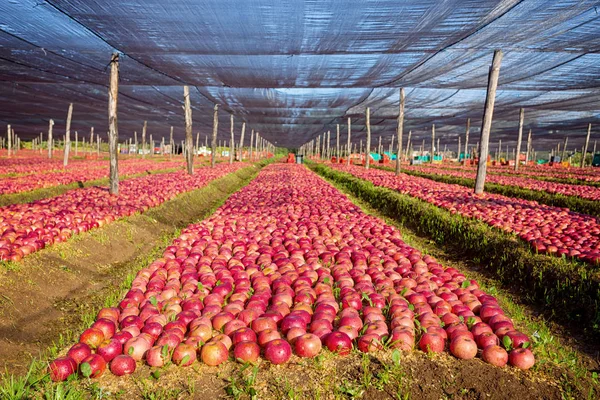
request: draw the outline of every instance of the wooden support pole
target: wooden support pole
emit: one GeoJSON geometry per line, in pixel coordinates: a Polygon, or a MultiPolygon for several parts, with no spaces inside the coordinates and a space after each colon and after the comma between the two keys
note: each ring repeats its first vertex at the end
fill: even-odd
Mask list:
{"type": "Polygon", "coordinates": [[[230,116],[230,140],[229,163],[233,165],[234,157],[234,118],[232,114],[230,116]]]}
{"type": "Polygon", "coordinates": [[[52,159],[53,153],[53,128],[54,122],[51,118],[49,121],[48,136],[47,142],[48,150],[48,158],[52,159]]]}
{"type": "Polygon", "coordinates": [[[7,127],[7,144],[8,156],[12,155],[11,154],[12,148],[12,131],[10,123],[7,127]]]}
{"type": "Polygon", "coordinates": [[[145,159],[146,155],[146,141],[147,125],[147,121],[144,121],[144,124],[142,130],[142,158],[145,159]]]}
{"type": "Polygon", "coordinates": [[[66,125],[65,138],[63,152],[63,167],[66,167],[68,164],[69,154],[71,142],[70,144],[70,130],[73,107],[73,105],[74,104],[70,103],[67,116],[66,125]]]}
{"type": "MultiPolygon", "coordinates": [[[[255,133],[254,134],[254,129],[251,130],[251,135],[249,151],[249,160],[252,161],[253,159],[253,149],[255,133]]],[[[241,160],[241,155],[240,157],[240,162],[241,160]]]]}
{"type": "Polygon", "coordinates": [[[406,155],[405,157],[408,161],[409,157],[409,154],[411,154],[412,157],[412,154],[408,152],[410,151],[410,149],[412,133],[413,132],[409,130],[409,132],[407,140],[406,151],[406,155]]]}
{"type": "Polygon", "coordinates": [[[440,152],[440,139],[438,136],[437,140],[437,144],[436,148],[438,155],[440,152]]]}
{"type": "Polygon", "coordinates": [[[330,131],[327,131],[327,135],[326,150],[326,160],[330,160],[331,156],[330,149],[330,140],[331,142],[330,135],[330,131]]]}
{"type": "Polygon", "coordinates": [[[378,154],[381,154],[382,152],[382,138],[383,137],[379,136],[378,141],[378,154]]]}
{"type": "Polygon", "coordinates": [[[390,145],[388,151],[390,153],[390,157],[393,153],[394,149],[394,144],[395,136],[393,135],[392,134],[391,139],[390,145]]]}
{"type": "Polygon", "coordinates": [[[96,135],[97,141],[96,140],[97,144],[97,156],[100,156],[100,145],[102,140],[99,135],[100,134],[96,135]]]}
{"type": "Polygon", "coordinates": [[[430,162],[432,165],[434,161],[435,149],[435,124],[433,124],[431,134],[432,138],[431,149],[430,162]]]}
{"type": "Polygon", "coordinates": [[[240,141],[239,147],[240,155],[240,161],[243,161],[243,149],[245,136],[246,124],[247,123],[243,122],[242,125],[240,141]]]}
{"type": "Polygon", "coordinates": [[[403,129],[404,119],[405,97],[405,93],[404,88],[400,88],[399,112],[397,122],[397,126],[396,133],[398,145],[398,151],[396,157],[396,162],[395,171],[396,175],[399,175],[401,171],[401,164],[403,148],[403,129]]]}
{"type": "Polygon", "coordinates": [[[370,120],[370,109],[368,106],[366,109],[366,122],[367,136],[366,140],[365,161],[365,168],[369,170],[370,162],[371,133],[370,120]]]}
{"type": "Polygon", "coordinates": [[[171,159],[173,155],[174,154],[175,148],[173,137],[174,128],[172,125],[170,128],[170,150],[169,155],[171,159]]]}
{"type": "Polygon", "coordinates": [[[488,86],[487,91],[480,138],[481,143],[475,188],[475,193],[479,194],[483,193],[486,175],[490,131],[493,118],[493,112],[495,101],[495,97],[501,63],[503,55],[502,50],[496,50],[494,53],[492,64],[489,71],[488,86]]]}
{"type": "Polygon", "coordinates": [[[348,131],[347,140],[347,149],[348,151],[346,163],[349,166],[351,163],[350,159],[351,159],[352,148],[351,147],[351,119],[349,116],[347,119],[347,127],[348,131]]]}
{"type": "Polygon", "coordinates": [[[499,142],[497,155],[496,157],[497,161],[500,161],[501,151],[501,142],[502,142],[500,138],[499,142]]]}
{"type": "Polygon", "coordinates": [[[563,161],[564,162],[566,158],[566,154],[568,142],[568,137],[566,136],[565,135],[563,148],[561,156],[561,161],[563,161]]]}
{"type": "Polygon", "coordinates": [[[457,155],[457,159],[460,163],[460,156],[462,148],[461,145],[461,137],[462,136],[458,135],[458,142],[457,155]]]}
{"type": "Polygon", "coordinates": [[[188,174],[193,175],[193,137],[192,124],[193,126],[191,104],[189,90],[189,86],[185,85],[184,88],[184,98],[185,120],[185,155],[187,166],[187,170],[188,174]]]}
{"type": "Polygon", "coordinates": [[[340,126],[338,123],[336,126],[336,159],[337,163],[339,163],[340,155],[340,126]]]}
{"type": "Polygon", "coordinates": [[[118,140],[118,129],[117,112],[118,94],[119,72],[119,57],[118,53],[113,53],[111,61],[111,69],[108,107],[109,115],[109,133],[108,137],[109,143],[110,173],[110,183],[109,194],[118,195],[119,187],[118,162],[117,146],[118,140]]]}
{"type": "Polygon", "coordinates": [[[521,150],[522,137],[524,120],[524,108],[520,108],[519,117],[519,125],[517,143],[516,155],[515,166],[515,171],[518,171],[520,162],[519,161],[521,150]]]}
{"type": "Polygon", "coordinates": [[[137,155],[138,152],[138,138],[137,131],[134,131],[134,146],[135,150],[134,150],[137,155]]]}
{"type": "Polygon", "coordinates": [[[585,165],[585,158],[587,154],[589,143],[591,133],[591,129],[592,125],[593,124],[589,123],[585,142],[584,148],[582,156],[581,168],[582,166],[582,169],[585,165]]]}
{"type": "MultiPolygon", "coordinates": [[[[597,154],[596,153],[596,140],[594,140],[593,149],[593,155],[597,154]]],[[[592,159],[593,161],[593,156],[592,159]]]]}
{"type": "Polygon", "coordinates": [[[218,125],[218,104],[215,104],[213,114],[213,128],[211,142],[211,167],[215,168],[215,162],[217,141],[218,125]]]}
{"type": "Polygon", "coordinates": [[[532,146],[532,130],[530,129],[529,128],[527,145],[526,154],[526,163],[528,163],[531,156],[532,146]]]}
{"type": "Polygon", "coordinates": [[[75,131],[75,155],[78,156],[78,131],[75,131]]]}

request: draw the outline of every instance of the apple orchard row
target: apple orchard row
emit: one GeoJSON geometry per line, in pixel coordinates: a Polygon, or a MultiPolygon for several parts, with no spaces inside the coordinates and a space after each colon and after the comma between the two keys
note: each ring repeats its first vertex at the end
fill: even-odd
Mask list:
{"type": "Polygon", "coordinates": [[[183,171],[171,173],[151,175],[125,180],[120,183],[118,197],[110,195],[107,187],[93,187],[71,190],[61,195],[24,204],[15,204],[0,208],[0,260],[20,261],[24,257],[56,242],[61,242],[76,234],[101,226],[121,217],[129,216],[137,212],[143,212],[173,198],[178,195],[204,186],[213,180],[222,177],[248,165],[243,163],[219,164],[214,168],[198,168],[192,176],[183,171]]]}
{"type": "Polygon", "coordinates": [[[117,307],[100,310],[94,323],[80,335],[80,340],[64,356],[49,363],[52,380],[60,381],[75,373],[96,378],[108,368],[118,376],[132,373],[140,361],[157,368],[169,363],[187,367],[197,361],[215,367],[232,357],[242,362],[256,362],[261,356],[273,364],[286,363],[294,353],[299,357],[314,357],[326,348],[344,357],[355,347],[364,352],[374,352],[386,347],[407,351],[450,352],[460,360],[480,357],[486,362],[502,367],[508,363],[525,370],[535,364],[527,336],[516,330],[494,297],[481,290],[475,281],[469,281],[455,269],[442,267],[433,257],[422,254],[402,241],[400,231],[376,218],[365,214],[336,189],[300,165],[277,164],[266,167],[249,185],[233,195],[208,219],[190,226],[164,251],[163,256],[138,272],[129,290],[117,307]]]}
{"type": "Polygon", "coordinates": [[[371,182],[376,186],[388,188],[419,199],[465,217],[479,219],[491,226],[517,235],[532,246],[537,252],[572,257],[593,264],[600,264],[600,224],[594,216],[572,212],[564,208],[550,206],[527,200],[488,193],[479,196],[474,194],[472,188],[453,184],[447,184],[405,174],[396,175],[392,172],[376,169],[370,169],[354,166],[330,165],[334,169],[351,174],[358,178],[371,182]]]}

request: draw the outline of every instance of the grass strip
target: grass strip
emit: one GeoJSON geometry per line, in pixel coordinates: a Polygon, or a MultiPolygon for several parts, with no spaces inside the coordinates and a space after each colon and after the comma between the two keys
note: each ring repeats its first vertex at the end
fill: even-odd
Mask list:
{"type": "Polygon", "coordinates": [[[552,317],[581,324],[587,333],[598,337],[600,333],[600,272],[584,263],[546,255],[534,253],[527,243],[514,236],[494,229],[481,221],[466,218],[417,199],[382,187],[377,187],[371,183],[321,165],[309,164],[310,168],[322,176],[344,187],[357,197],[380,211],[385,215],[396,220],[417,232],[432,238],[436,243],[449,245],[471,257],[476,262],[487,265],[488,269],[504,284],[516,285],[526,290],[524,296],[526,301],[548,307],[552,317]]]}

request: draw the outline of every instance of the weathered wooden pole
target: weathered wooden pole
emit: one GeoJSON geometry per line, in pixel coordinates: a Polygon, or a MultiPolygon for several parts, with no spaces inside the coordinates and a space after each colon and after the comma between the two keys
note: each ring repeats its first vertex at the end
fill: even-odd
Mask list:
{"type": "Polygon", "coordinates": [[[144,121],[144,124],[142,130],[142,158],[145,159],[146,155],[146,141],[147,125],[147,121],[144,121]]]}
{"type": "Polygon", "coordinates": [[[531,156],[532,146],[532,130],[530,129],[529,128],[527,145],[526,154],[526,164],[528,163],[531,156]]]}
{"type": "Polygon", "coordinates": [[[218,125],[218,104],[215,104],[213,114],[213,128],[211,142],[211,167],[215,168],[215,161],[217,141],[218,125]]]}
{"type": "Polygon", "coordinates": [[[137,131],[134,131],[134,143],[135,153],[137,154],[139,153],[138,148],[138,138],[137,131]]]}
{"type": "Polygon", "coordinates": [[[199,156],[199,150],[200,136],[200,132],[197,132],[196,141],[195,152],[196,156],[199,156]]]}
{"type": "Polygon", "coordinates": [[[172,125],[170,128],[170,157],[171,159],[174,153],[175,149],[175,147],[173,137],[173,133],[174,129],[172,125]]]}
{"type": "Polygon", "coordinates": [[[118,92],[119,70],[119,57],[118,53],[113,53],[111,61],[111,66],[110,83],[108,104],[109,122],[109,133],[108,137],[109,143],[110,173],[110,183],[109,194],[118,195],[119,187],[118,162],[117,146],[118,140],[118,127],[117,114],[118,92]]]}
{"type": "MultiPolygon", "coordinates": [[[[252,161],[253,159],[253,149],[255,133],[254,134],[254,129],[251,130],[251,135],[249,151],[249,160],[252,161]]],[[[241,155],[240,157],[240,162],[241,160],[241,155]]]]}
{"type": "Polygon", "coordinates": [[[409,135],[408,133],[406,148],[405,153],[405,157],[403,157],[409,161],[409,151],[411,143],[412,133],[413,132],[409,130],[409,135]]]}
{"type": "Polygon", "coordinates": [[[352,152],[351,143],[351,119],[352,118],[348,117],[347,122],[348,133],[347,140],[347,147],[348,153],[346,163],[349,166],[351,163],[351,156],[352,152]]]}
{"type": "Polygon", "coordinates": [[[102,139],[101,139],[99,134],[96,135],[97,141],[97,156],[100,156],[100,146],[102,139]]]}
{"type": "Polygon", "coordinates": [[[70,103],[67,116],[66,125],[65,138],[63,152],[63,167],[66,167],[68,164],[69,154],[71,142],[70,139],[70,130],[73,107],[73,105],[74,104],[70,103]]]}
{"type": "Polygon", "coordinates": [[[245,136],[246,124],[247,123],[243,122],[242,125],[240,140],[239,148],[240,154],[240,161],[243,161],[243,149],[245,136]]]}
{"type": "Polygon", "coordinates": [[[499,143],[498,148],[496,159],[498,161],[500,161],[501,151],[501,143],[502,143],[501,139],[499,139],[499,143]]]}
{"type": "Polygon", "coordinates": [[[331,158],[331,150],[330,152],[331,146],[330,147],[331,138],[330,131],[327,131],[327,135],[326,150],[326,160],[330,160],[331,158]]]}
{"type": "Polygon", "coordinates": [[[584,148],[582,156],[582,160],[581,167],[583,168],[585,165],[585,158],[587,154],[589,143],[591,133],[591,129],[592,125],[593,124],[589,123],[585,142],[584,148]]]}
{"type": "Polygon", "coordinates": [[[47,142],[48,150],[48,158],[52,159],[53,153],[53,128],[54,122],[51,118],[49,121],[48,136],[47,142]]]}
{"type": "Polygon", "coordinates": [[[493,112],[495,101],[496,90],[498,82],[500,67],[503,55],[502,50],[495,50],[492,63],[489,72],[488,85],[484,110],[480,139],[481,145],[475,187],[475,193],[479,194],[483,193],[485,183],[489,142],[490,131],[493,118],[493,112]]]}
{"type": "Polygon", "coordinates": [[[396,159],[395,174],[399,175],[401,171],[401,165],[403,149],[403,129],[404,119],[405,97],[405,93],[404,88],[401,87],[399,97],[399,112],[397,120],[397,126],[396,133],[398,145],[398,149],[396,159]]]}
{"type": "Polygon", "coordinates": [[[184,98],[185,120],[185,155],[187,166],[187,170],[188,174],[193,175],[193,148],[192,113],[190,95],[189,90],[189,86],[185,85],[184,88],[184,98]]]}
{"type": "Polygon", "coordinates": [[[380,154],[382,153],[382,138],[380,135],[378,139],[378,144],[377,153],[380,154]]]}
{"type": "Polygon", "coordinates": [[[440,152],[440,139],[438,136],[437,140],[437,144],[436,148],[438,155],[440,152]]]}
{"type": "Polygon", "coordinates": [[[390,158],[393,154],[394,150],[394,143],[395,137],[393,134],[391,137],[391,140],[388,151],[390,154],[390,158]]]}
{"type": "Polygon", "coordinates": [[[366,157],[365,162],[365,168],[369,170],[370,162],[371,138],[370,117],[370,109],[368,106],[366,109],[366,124],[367,132],[365,156],[366,157]]]}
{"type": "Polygon", "coordinates": [[[89,143],[90,145],[89,154],[91,155],[93,151],[94,139],[94,127],[91,127],[90,132],[90,139],[89,143]]]}
{"type": "MultiPolygon", "coordinates": [[[[596,153],[596,140],[594,140],[593,149],[593,155],[597,154],[596,153]]],[[[592,159],[593,161],[593,156],[592,159]]]]}
{"type": "Polygon", "coordinates": [[[431,140],[431,153],[430,162],[432,165],[434,161],[435,147],[435,124],[432,124],[432,128],[431,135],[432,139],[431,140]]]}
{"type": "Polygon", "coordinates": [[[233,165],[234,157],[234,118],[232,114],[230,116],[230,146],[229,163],[233,165]]]}
{"type": "Polygon", "coordinates": [[[75,155],[78,156],[78,131],[75,131],[75,155]]]}
{"type": "Polygon", "coordinates": [[[460,156],[462,148],[461,145],[461,137],[462,136],[458,135],[458,142],[457,155],[457,159],[460,163],[460,156]]]}
{"type": "Polygon", "coordinates": [[[336,126],[336,162],[339,163],[340,155],[340,126],[338,123],[336,126]]]}
{"type": "Polygon", "coordinates": [[[519,125],[517,143],[516,154],[515,167],[515,171],[518,171],[520,162],[519,161],[521,149],[522,138],[524,119],[524,108],[520,108],[519,117],[519,125]]]}
{"type": "Polygon", "coordinates": [[[12,131],[10,123],[7,127],[7,144],[8,156],[12,155],[11,154],[12,148],[12,131]]]}
{"type": "Polygon", "coordinates": [[[566,154],[568,142],[568,137],[566,136],[565,135],[563,148],[561,156],[561,161],[565,161],[566,158],[566,154]]]}

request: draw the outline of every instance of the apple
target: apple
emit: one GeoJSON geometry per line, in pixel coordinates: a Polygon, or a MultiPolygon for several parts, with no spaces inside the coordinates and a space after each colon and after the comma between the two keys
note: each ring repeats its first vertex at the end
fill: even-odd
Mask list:
{"type": "Polygon", "coordinates": [[[281,339],[281,336],[279,332],[275,329],[267,329],[260,331],[258,334],[258,343],[260,346],[264,346],[269,342],[273,340],[280,339],[281,339]]]}
{"type": "Polygon", "coordinates": [[[100,329],[96,328],[87,328],[81,335],[78,342],[87,344],[90,348],[94,349],[98,347],[105,339],[104,334],[100,329]]]}
{"type": "Polygon", "coordinates": [[[257,335],[252,329],[248,327],[244,327],[237,330],[230,335],[232,340],[232,344],[235,345],[240,342],[247,341],[256,342],[257,340],[257,335]]]}
{"type": "Polygon", "coordinates": [[[102,356],[107,363],[114,359],[118,355],[122,354],[123,350],[123,345],[117,340],[112,339],[104,342],[97,348],[96,353],[102,356]]]}
{"type": "Polygon", "coordinates": [[[106,362],[103,357],[97,354],[91,354],[82,361],[79,367],[80,372],[84,377],[95,378],[99,377],[103,374],[106,369],[106,362]]]}
{"type": "Polygon", "coordinates": [[[114,322],[111,320],[104,318],[99,318],[92,326],[92,328],[94,328],[98,329],[102,331],[105,339],[110,339],[114,335],[116,330],[116,326],[114,322]]]}
{"type": "Polygon", "coordinates": [[[305,329],[299,328],[292,328],[287,332],[286,336],[286,340],[287,339],[289,343],[293,345],[298,337],[303,335],[307,333],[305,329]]]}
{"type": "Polygon", "coordinates": [[[503,367],[507,364],[508,360],[508,354],[505,349],[497,345],[491,345],[484,348],[482,352],[482,359],[486,362],[495,366],[499,367],[503,367]]]}
{"type": "Polygon", "coordinates": [[[172,358],[173,363],[179,366],[185,367],[191,365],[196,359],[196,347],[184,343],[180,343],[175,349],[173,353],[172,358]]]}
{"type": "Polygon", "coordinates": [[[288,361],[291,357],[292,351],[290,344],[286,341],[282,339],[276,339],[270,341],[265,345],[264,354],[265,358],[272,363],[276,365],[284,363],[288,361]]]}
{"type": "Polygon", "coordinates": [[[254,341],[242,341],[235,344],[234,350],[233,352],[235,359],[241,362],[249,362],[253,363],[257,361],[260,355],[260,346],[254,341]]]}
{"type": "Polygon", "coordinates": [[[54,360],[49,364],[49,371],[52,382],[57,382],[64,381],[71,375],[75,373],[77,369],[77,365],[76,361],[72,358],[67,356],[68,357],[61,357],[54,360]]]}
{"type": "Polygon", "coordinates": [[[310,358],[314,357],[320,353],[322,346],[321,341],[319,337],[315,335],[310,333],[306,333],[295,338],[294,347],[295,352],[298,356],[306,358],[310,358]]]}
{"type": "Polygon", "coordinates": [[[83,343],[77,343],[70,348],[66,356],[71,358],[75,361],[78,366],[83,359],[92,354],[92,350],[87,344],[83,343]]]}
{"type": "Polygon", "coordinates": [[[164,366],[169,359],[170,351],[168,347],[162,346],[154,346],[147,351],[145,355],[146,361],[149,366],[154,367],[160,367],[164,366]]]}
{"type": "Polygon", "coordinates": [[[143,358],[146,352],[151,348],[151,344],[146,340],[142,338],[136,337],[128,340],[125,344],[123,349],[123,353],[131,356],[134,360],[139,361],[143,358]]]}
{"type": "Polygon", "coordinates": [[[483,349],[489,346],[494,345],[499,345],[499,339],[494,333],[490,332],[483,332],[475,339],[477,344],[480,349],[483,349]]]}
{"type": "Polygon", "coordinates": [[[327,335],[325,339],[325,346],[331,351],[337,353],[342,356],[349,355],[352,348],[352,342],[349,336],[345,332],[334,331],[327,335]]]}
{"type": "Polygon", "coordinates": [[[269,329],[272,330],[276,330],[277,328],[277,324],[272,318],[262,316],[252,321],[251,325],[252,331],[253,329],[255,333],[259,334],[261,331],[269,329]]]}
{"type": "Polygon", "coordinates": [[[533,354],[529,348],[517,348],[512,350],[509,354],[509,358],[508,360],[510,364],[522,370],[528,370],[533,366],[535,362],[535,358],[533,354]]]}
{"type": "Polygon", "coordinates": [[[368,333],[360,336],[357,342],[357,346],[360,351],[365,353],[374,352],[378,350],[383,350],[383,345],[379,335],[372,333],[368,333]]]}
{"type": "Polygon", "coordinates": [[[456,357],[460,359],[470,359],[474,358],[477,354],[478,348],[476,342],[472,338],[464,336],[459,336],[451,340],[450,345],[450,350],[452,354],[456,357]]]}
{"type": "Polygon", "coordinates": [[[406,329],[398,328],[392,329],[390,347],[404,351],[411,351],[414,347],[415,343],[415,339],[414,330],[406,329]]]}
{"type": "Polygon", "coordinates": [[[110,366],[110,370],[114,375],[119,376],[127,375],[131,374],[135,372],[136,366],[136,361],[130,356],[121,354],[117,356],[111,361],[110,366]]]}
{"type": "Polygon", "coordinates": [[[224,334],[219,334],[215,336],[208,342],[210,342],[219,341],[223,343],[228,350],[232,347],[232,341],[230,337],[224,334]]]}
{"type": "Polygon", "coordinates": [[[202,362],[210,366],[216,366],[228,360],[229,351],[223,342],[219,341],[214,341],[205,344],[201,350],[201,358],[202,362]]]}
{"type": "Polygon", "coordinates": [[[419,341],[419,347],[422,351],[427,352],[441,353],[444,349],[445,345],[445,341],[443,337],[436,333],[424,333],[419,341]]]}
{"type": "Polygon", "coordinates": [[[122,331],[121,332],[117,332],[112,338],[113,340],[117,340],[118,341],[123,345],[130,339],[133,337],[131,333],[130,332],[122,331]]]}

